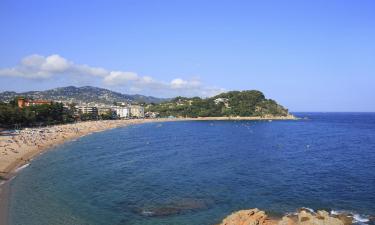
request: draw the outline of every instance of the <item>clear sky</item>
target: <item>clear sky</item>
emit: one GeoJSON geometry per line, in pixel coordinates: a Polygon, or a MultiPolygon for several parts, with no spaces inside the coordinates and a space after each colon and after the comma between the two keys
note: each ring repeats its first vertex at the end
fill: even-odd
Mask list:
{"type": "Polygon", "coordinates": [[[191,95],[209,96],[221,91],[232,90],[258,89],[265,93],[266,97],[274,99],[293,111],[375,111],[375,0],[325,0],[268,1],[173,0],[91,1],[68,0],[40,1],[0,0],[0,91],[10,90],[17,91],[40,90],[70,85],[80,86],[89,85],[98,86],[126,93],[137,93],[162,97],[169,97],[177,95],[191,95]]]}

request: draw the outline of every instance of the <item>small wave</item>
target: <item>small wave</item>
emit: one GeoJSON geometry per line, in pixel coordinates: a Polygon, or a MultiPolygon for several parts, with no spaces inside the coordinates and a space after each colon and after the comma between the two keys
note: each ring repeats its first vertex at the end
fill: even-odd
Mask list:
{"type": "Polygon", "coordinates": [[[315,213],[314,209],[306,207],[303,207],[299,209],[307,211],[311,213],[315,213]]]}
{"type": "Polygon", "coordinates": [[[370,221],[367,216],[357,214],[353,214],[353,216],[354,222],[365,223],[369,222],[370,221]]]}
{"type": "Polygon", "coordinates": [[[153,216],[154,214],[154,212],[146,210],[142,210],[141,214],[145,216],[153,216]]]}
{"type": "Polygon", "coordinates": [[[15,172],[18,172],[24,169],[30,165],[30,163],[26,163],[28,164],[25,164],[15,170],[15,172]]]}
{"type": "Polygon", "coordinates": [[[345,214],[349,214],[353,219],[353,223],[361,224],[366,223],[368,223],[370,221],[367,215],[362,215],[351,211],[341,210],[332,210],[331,213],[333,215],[345,214]]]}
{"type": "Polygon", "coordinates": [[[299,214],[296,212],[288,212],[284,214],[287,216],[296,216],[299,214]]]}
{"type": "Polygon", "coordinates": [[[354,214],[350,211],[346,210],[331,210],[330,214],[334,215],[347,214],[354,214]]]}

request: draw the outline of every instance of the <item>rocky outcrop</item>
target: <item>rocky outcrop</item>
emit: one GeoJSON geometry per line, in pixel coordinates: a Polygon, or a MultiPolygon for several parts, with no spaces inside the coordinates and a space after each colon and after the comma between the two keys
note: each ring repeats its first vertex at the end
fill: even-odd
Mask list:
{"type": "Polygon", "coordinates": [[[308,210],[301,209],[296,215],[291,215],[285,216],[278,220],[269,219],[264,211],[260,211],[259,209],[252,209],[248,210],[241,210],[230,215],[223,220],[219,225],[349,225],[353,223],[352,218],[348,215],[331,215],[327,212],[323,210],[320,210],[315,213],[308,210]]]}
{"type": "Polygon", "coordinates": [[[298,213],[298,225],[344,225],[344,222],[338,218],[334,217],[329,215],[329,213],[323,210],[320,210],[313,214],[309,212],[303,210],[298,213]]]}
{"type": "Polygon", "coordinates": [[[232,214],[224,219],[220,225],[270,225],[275,224],[275,223],[268,219],[267,216],[264,211],[260,211],[259,209],[251,209],[249,210],[241,210],[232,214]]]}

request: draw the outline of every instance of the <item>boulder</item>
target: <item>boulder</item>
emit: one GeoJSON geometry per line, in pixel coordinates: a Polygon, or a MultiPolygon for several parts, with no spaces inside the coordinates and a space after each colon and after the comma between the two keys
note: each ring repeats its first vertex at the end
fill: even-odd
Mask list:
{"type": "Polygon", "coordinates": [[[329,215],[329,213],[323,210],[319,210],[316,214],[313,214],[309,212],[303,210],[298,213],[298,225],[344,225],[343,221],[335,217],[329,215]]]}
{"type": "Polygon", "coordinates": [[[268,219],[267,221],[267,216],[264,211],[260,211],[259,209],[255,208],[256,209],[245,210],[241,210],[234,213],[224,219],[220,225],[271,225],[270,221],[268,219]]]}
{"type": "Polygon", "coordinates": [[[279,221],[268,219],[266,213],[255,208],[256,209],[242,210],[238,211],[230,215],[224,219],[220,225],[348,225],[352,224],[352,220],[348,217],[343,215],[332,216],[327,212],[323,210],[320,210],[315,213],[310,210],[305,210],[301,209],[296,216],[291,217],[289,216],[284,216],[279,221]]]}
{"type": "Polygon", "coordinates": [[[278,223],[278,225],[295,225],[295,221],[293,221],[290,217],[286,216],[284,216],[278,223]]]}

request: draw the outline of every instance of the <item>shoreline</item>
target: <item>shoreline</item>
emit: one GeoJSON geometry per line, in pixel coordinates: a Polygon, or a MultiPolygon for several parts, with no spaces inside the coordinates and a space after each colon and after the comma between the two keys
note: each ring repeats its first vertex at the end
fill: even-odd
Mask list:
{"type": "Polygon", "coordinates": [[[116,120],[94,121],[81,122],[72,124],[55,125],[53,126],[37,128],[23,128],[18,134],[9,136],[0,136],[0,179],[7,180],[13,177],[19,168],[30,162],[33,158],[49,149],[64,143],[93,133],[105,131],[111,129],[149,122],[155,122],[176,121],[173,119],[137,119],[135,120],[116,120]]]}
{"type": "Polygon", "coordinates": [[[160,122],[193,121],[234,121],[247,120],[251,121],[278,120],[295,120],[299,119],[291,115],[283,117],[209,117],[187,118],[166,118],[144,119],[116,120],[90,121],[71,124],[56,125],[47,127],[35,128],[24,128],[19,134],[12,136],[0,136],[0,180],[7,180],[11,178],[16,169],[28,163],[36,156],[51,148],[72,140],[97,132],[101,132],[107,130],[132,125],[145,123],[160,122]],[[31,142],[25,138],[29,138],[33,139],[31,142]]]}
{"type": "Polygon", "coordinates": [[[202,121],[216,121],[214,120],[221,121],[227,121],[225,120],[233,121],[231,120],[238,121],[243,120],[256,121],[275,120],[296,120],[300,119],[292,115],[287,115],[289,116],[274,116],[256,117],[204,117],[190,118],[191,120],[202,121]]]}
{"type": "Polygon", "coordinates": [[[286,117],[210,117],[188,118],[166,118],[144,119],[120,120],[89,121],[70,124],[56,125],[47,127],[35,128],[25,128],[19,131],[16,135],[0,136],[0,224],[8,225],[9,209],[9,199],[11,190],[10,183],[13,177],[31,162],[32,159],[54,147],[69,141],[94,133],[127,126],[146,123],[161,122],[194,121],[210,121],[247,120],[251,121],[272,120],[296,120],[296,117],[291,115],[286,117]]]}

